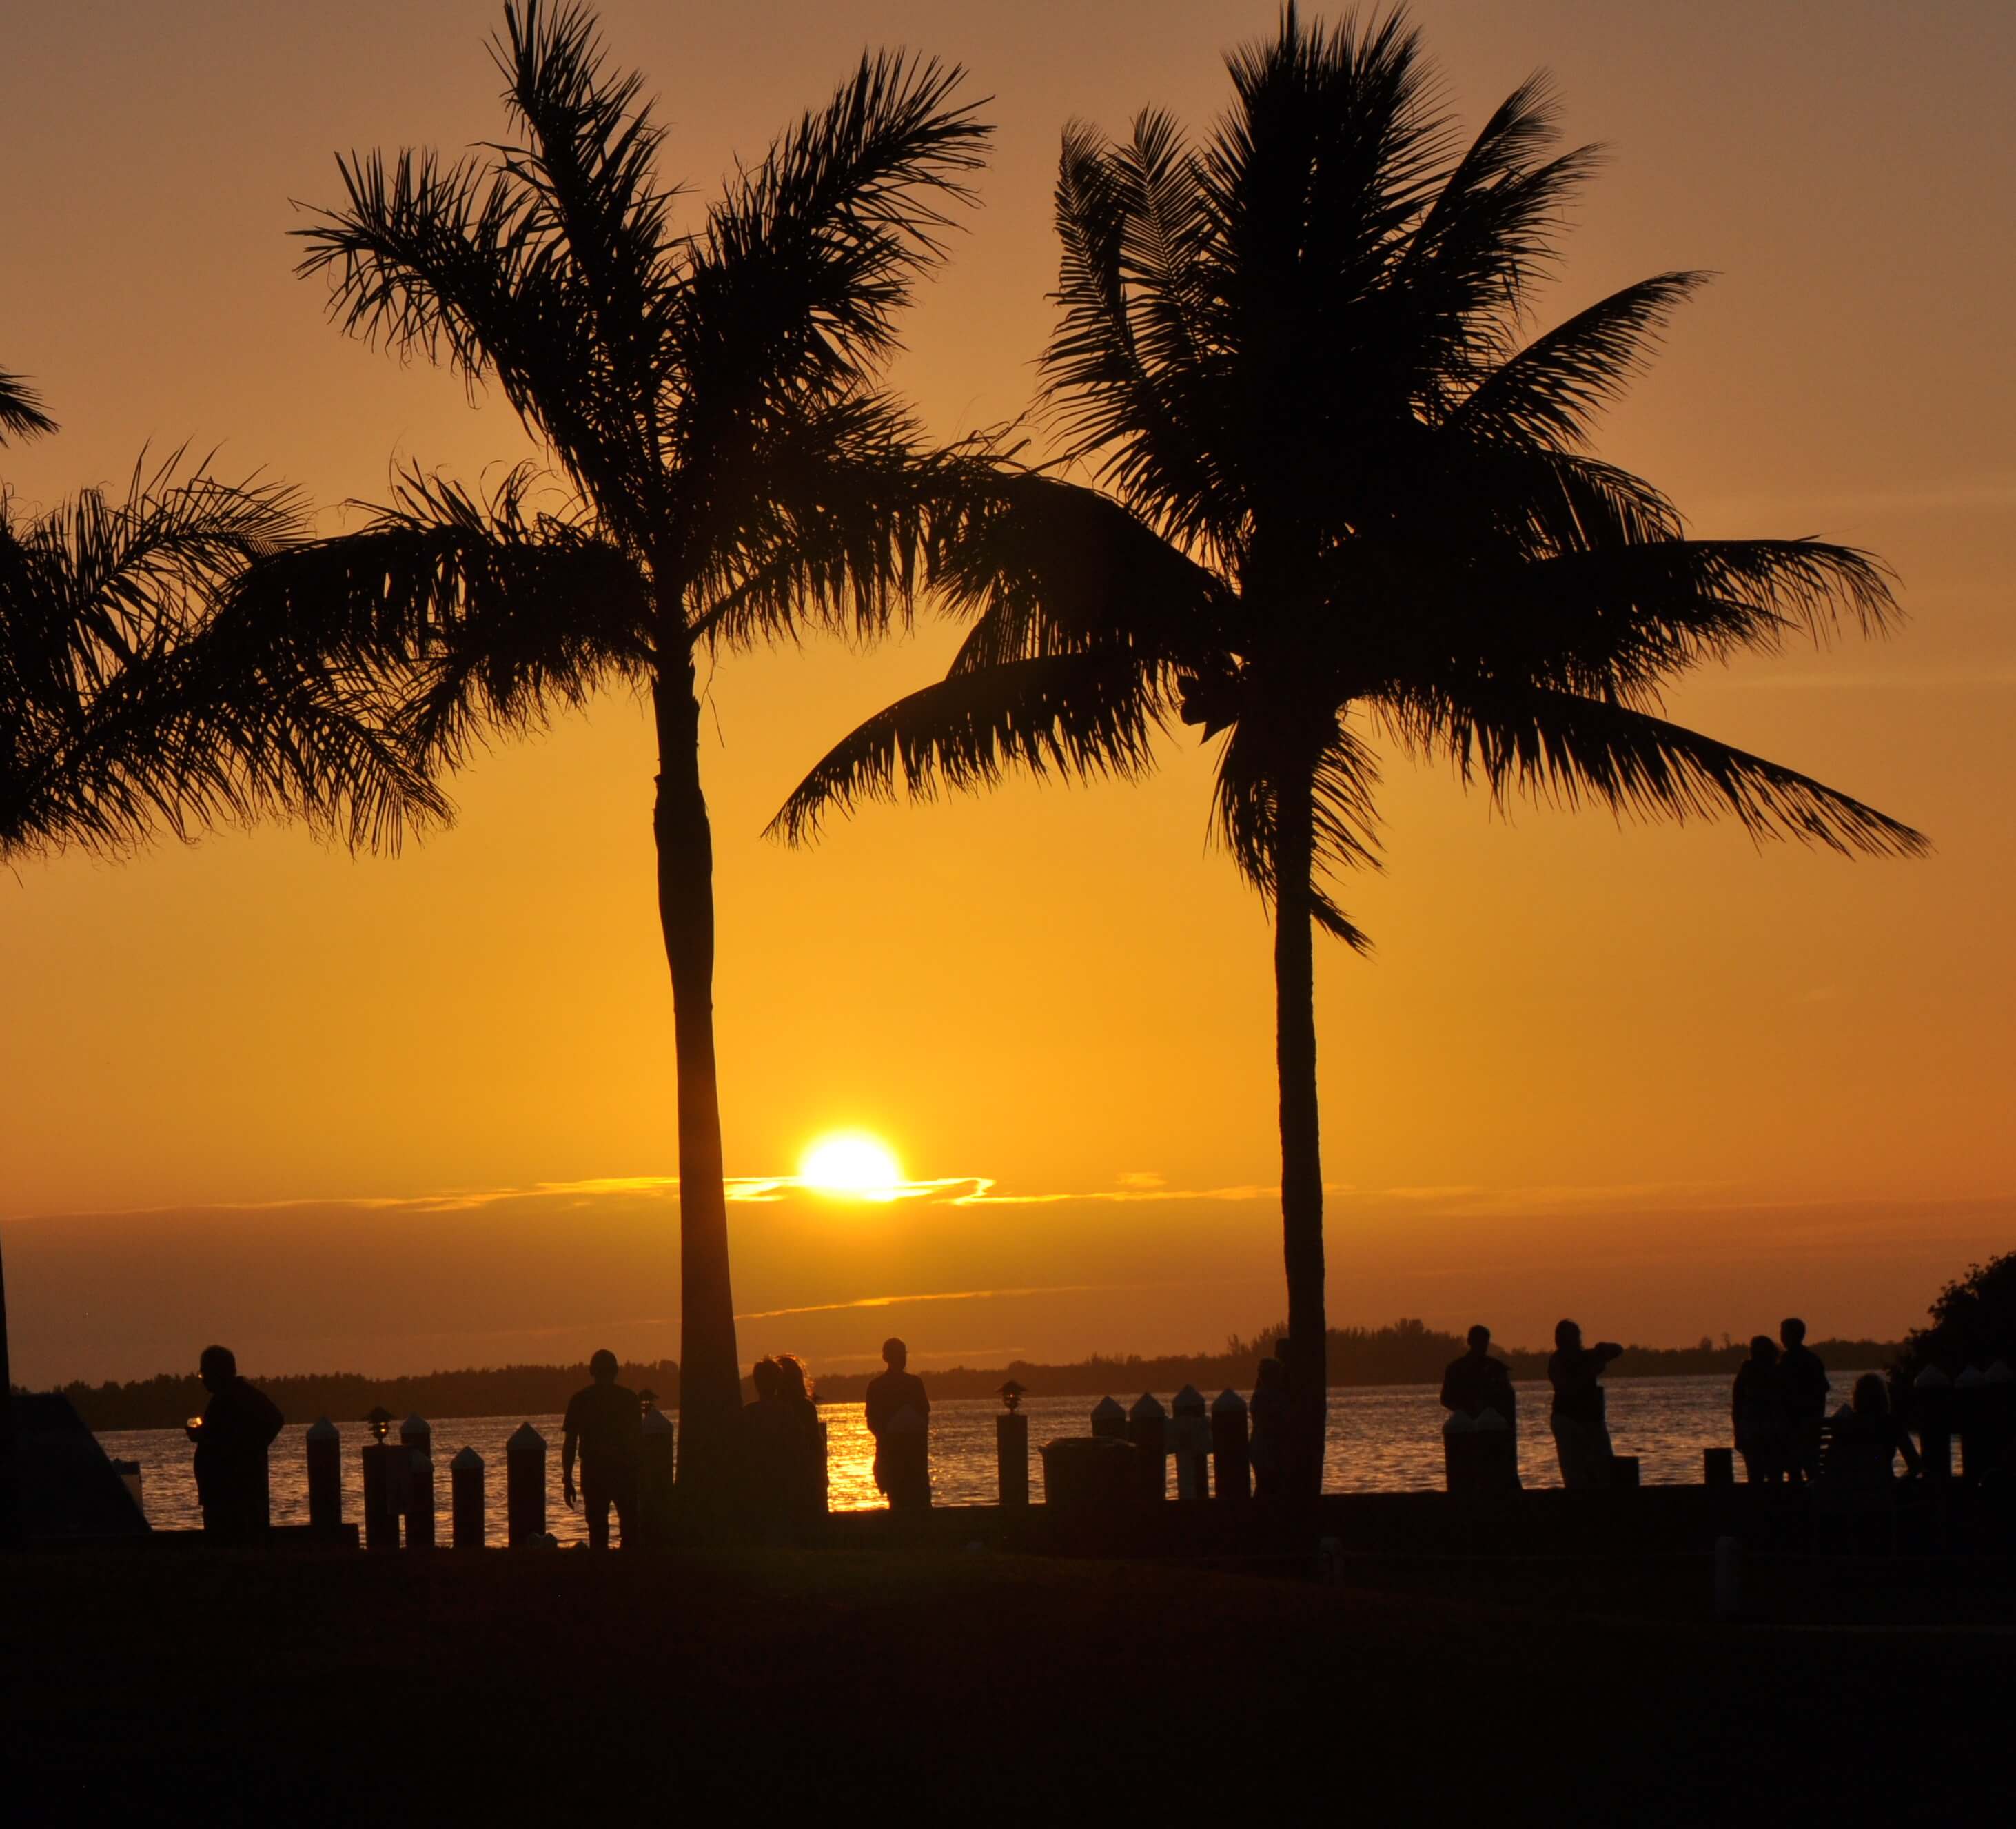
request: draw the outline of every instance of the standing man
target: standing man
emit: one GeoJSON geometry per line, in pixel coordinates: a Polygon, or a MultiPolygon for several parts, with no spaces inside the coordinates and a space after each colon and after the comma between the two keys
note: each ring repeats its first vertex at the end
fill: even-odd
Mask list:
{"type": "Polygon", "coordinates": [[[1607,1427],[1606,1393],[1599,1380],[1603,1369],[1623,1352],[1617,1343],[1603,1342],[1585,1348],[1578,1323],[1564,1319],[1555,1329],[1556,1349],[1549,1361],[1548,1376],[1553,1391],[1551,1421],[1564,1485],[1571,1489],[1607,1487],[1613,1451],[1607,1427]]]}
{"type": "Polygon", "coordinates": [[[928,1463],[928,1398],[920,1378],[907,1371],[907,1346],[900,1338],[892,1338],[884,1341],[881,1353],[887,1369],[869,1384],[866,1394],[866,1420],[877,1442],[873,1474],[877,1488],[887,1496],[891,1511],[928,1508],[931,1503],[928,1463]]]}
{"type": "Polygon", "coordinates": [[[1490,1330],[1480,1323],[1470,1328],[1467,1337],[1468,1352],[1446,1367],[1441,1393],[1442,1406],[1474,1419],[1486,1410],[1494,1410],[1509,1424],[1516,1424],[1516,1398],[1506,1363],[1489,1355],[1490,1330]]]}
{"type": "Polygon", "coordinates": [[[602,1348],[589,1362],[592,1384],[571,1396],[564,1417],[562,1465],[563,1497],[570,1507],[578,1507],[574,1471],[578,1450],[581,1466],[581,1498],[585,1500],[590,1546],[602,1550],[610,1547],[609,1513],[614,1506],[624,1547],[633,1546],[642,1436],[642,1404],[637,1395],[615,1383],[619,1363],[613,1352],[602,1348]]]}
{"type": "Polygon", "coordinates": [[[221,1345],[204,1348],[200,1358],[200,1377],[210,1397],[201,1417],[191,1421],[185,1431],[196,1446],[193,1467],[206,1534],[227,1543],[257,1540],[269,1522],[267,1451],[284,1424],[281,1412],[266,1395],[238,1374],[234,1353],[221,1345]]]}
{"type": "Polygon", "coordinates": [[[1805,1343],[1807,1330],[1802,1318],[1788,1317],[1781,1322],[1780,1338],[1784,1350],[1779,1365],[1780,1381],[1791,1427],[1791,1472],[1794,1481],[1812,1479],[1818,1471],[1821,1438],[1831,1385],[1823,1363],[1805,1343]]]}

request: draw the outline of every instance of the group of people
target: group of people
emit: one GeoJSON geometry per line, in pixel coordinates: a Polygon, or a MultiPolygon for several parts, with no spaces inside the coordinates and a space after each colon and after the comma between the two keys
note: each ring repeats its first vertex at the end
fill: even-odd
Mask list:
{"type": "MultiPolygon", "coordinates": [[[[1739,1370],[1731,1394],[1733,1439],[1751,1483],[1777,1484],[1809,1482],[1818,1475],[1831,1384],[1823,1363],[1805,1344],[1805,1322],[1794,1316],[1782,1321],[1777,1341],[1761,1334],[1751,1341],[1749,1357],[1739,1370]]],[[[1857,1380],[1849,1402],[1833,1420],[1833,1453],[1837,1471],[1850,1478],[1888,1479],[1899,1455],[1910,1476],[1920,1472],[1921,1458],[1900,1417],[1892,1410],[1882,1374],[1871,1372],[1857,1380]]]]}
{"type": "MultiPolygon", "coordinates": [[[[1606,1392],[1600,1379],[1604,1370],[1624,1349],[1614,1341],[1585,1345],[1579,1323],[1564,1319],[1558,1323],[1546,1372],[1552,1392],[1550,1420],[1564,1485],[1574,1489],[1607,1485],[1614,1453],[1607,1427],[1606,1392]]],[[[1444,1408],[1474,1420],[1492,1413],[1505,1424],[1510,1437],[1507,1446],[1516,1461],[1517,1396],[1506,1362],[1490,1354],[1490,1329],[1479,1323],[1468,1330],[1466,1354],[1446,1367],[1440,1397],[1444,1408]]]]}
{"type": "MultiPolygon", "coordinates": [[[[1751,1482],[1766,1484],[1809,1481],[1817,1475],[1831,1386],[1825,1365],[1807,1345],[1805,1321],[1788,1316],[1780,1324],[1778,1338],[1755,1336],[1732,1389],[1732,1434],[1751,1482]]],[[[1586,1489],[1607,1485],[1613,1456],[1601,1374],[1624,1349],[1614,1341],[1585,1345],[1579,1323],[1565,1319],[1558,1323],[1546,1372],[1552,1393],[1550,1420],[1564,1487],[1586,1489]]],[[[1883,1376],[1870,1372],[1857,1381],[1850,1404],[1833,1420],[1834,1453],[1848,1471],[1886,1478],[1900,1455],[1910,1474],[1919,1471],[1920,1457],[1900,1420],[1892,1410],[1883,1376]]],[[[1489,1352],[1490,1330],[1480,1324],[1469,1330],[1467,1353],[1446,1368],[1441,1395],[1443,1408],[1474,1420],[1491,1411],[1516,1432],[1517,1398],[1508,1366],[1489,1352]]]]}

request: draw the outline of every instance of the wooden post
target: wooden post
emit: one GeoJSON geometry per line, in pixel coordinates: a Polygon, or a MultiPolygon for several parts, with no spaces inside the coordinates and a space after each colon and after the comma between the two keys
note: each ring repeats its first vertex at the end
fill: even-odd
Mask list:
{"type": "Polygon", "coordinates": [[[486,1531],[485,1460],[473,1447],[466,1446],[450,1462],[452,1546],[456,1549],[481,1549],[484,1546],[486,1531]]]}
{"type": "Polygon", "coordinates": [[[546,1441],[527,1421],[511,1435],[506,1445],[507,1476],[507,1543],[513,1548],[530,1544],[546,1534],[546,1441]]]}
{"type": "Polygon", "coordinates": [[[1139,1477],[1144,1496],[1158,1503],[1167,1496],[1168,1415],[1159,1402],[1150,1393],[1143,1393],[1129,1413],[1129,1435],[1141,1459],[1139,1477]]]}
{"type": "Polygon", "coordinates": [[[1111,1395],[1106,1395],[1091,1412],[1090,1431],[1093,1436],[1126,1440],[1129,1438],[1127,1413],[1111,1395]]]}
{"type": "Polygon", "coordinates": [[[1704,1467],[1704,1484],[1709,1487],[1733,1487],[1734,1483],[1733,1449],[1728,1447],[1708,1447],[1703,1449],[1704,1467]]]}
{"type": "Polygon", "coordinates": [[[1017,1411],[1004,1413],[995,1417],[999,1503],[1004,1507],[1024,1508],[1029,1502],[1028,1441],[1028,1417],[1017,1411]]]}
{"type": "Polygon", "coordinates": [[[1637,1489],[1640,1484],[1640,1466],[1639,1457],[1633,1456],[1613,1455],[1611,1463],[1611,1485],[1613,1489],[1637,1489]]]}
{"type": "Polygon", "coordinates": [[[1208,1456],[1213,1438],[1204,1399],[1193,1384],[1186,1384],[1173,1399],[1171,1449],[1175,1461],[1177,1495],[1179,1500],[1202,1501],[1208,1496],[1208,1456]]]}
{"type": "Polygon", "coordinates": [[[405,1543],[409,1549],[431,1549],[435,1544],[435,1500],[430,1426],[417,1414],[412,1414],[401,1427],[401,1448],[407,1458],[406,1519],[405,1543]]]}
{"type": "Polygon", "coordinates": [[[1242,1501],[1251,1497],[1247,1406],[1237,1391],[1229,1388],[1222,1392],[1211,1406],[1211,1422],[1213,1446],[1215,1495],[1220,1500],[1242,1501]]]}
{"type": "Polygon", "coordinates": [[[311,1528],[332,1532],[340,1529],[342,1523],[342,1496],[340,1472],[340,1432],[326,1415],[311,1425],[305,1435],[305,1451],[311,1528]]]}
{"type": "Polygon", "coordinates": [[[675,1482],[675,1428],[671,1419],[656,1406],[652,1393],[643,1393],[644,1404],[639,1494],[640,1532],[645,1542],[662,1542],[669,1528],[675,1482]]]}

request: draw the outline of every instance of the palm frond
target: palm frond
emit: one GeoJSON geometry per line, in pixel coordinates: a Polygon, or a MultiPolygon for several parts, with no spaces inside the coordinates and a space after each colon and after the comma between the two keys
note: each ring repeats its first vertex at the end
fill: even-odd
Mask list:
{"type": "Polygon", "coordinates": [[[1043,655],[949,678],[895,702],[835,745],[792,793],[766,830],[794,845],[811,841],[829,812],[849,812],[865,801],[931,798],[940,787],[972,792],[992,786],[1011,769],[1078,778],[1106,776],[1136,779],[1152,767],[1152,738],[1167,709],[1154,686],[1124,653],[1043,655]]]}
{"type": "Polygon", "coordinates": [[[978,103],[954,101],[966,75],[960,67],[886,52],[866,56],[823,110],[808,112],[754,169],[739,173],[710,211],[694,247],[677,331],[700,421],[685,433],[684,455],[695,460],[727,415],[761,410],[766,402],[857,385],[876,375],[897,346],[895,321],[921,273],[942,257],[955,206],[974,200],[966,177],[980,167],[992,128],[977,117],[978,103]]]}
{"type": "Polygon", "coordinates": [[[1791,837],[1845,853],[1917,857],[1931,848],[1924,835],[1844,794],[1797,772],[1636,709],[1544,689],[1418,691],[1381,702],[1377,714],[1389,733],[1417,755],[1449,757],[1465,782],[1480,777],[1496,797],[1523,794],[1537,803],[1571,808],[1592,799],[1623,818],[1687,819],[1734,817],[1755,840],[1791,837]]]}
{"type": "Polygon", "coordinates": [[[0,369],[0,444],[10,436],[19,438],[48,434],[57,430],[56,423],[43,411],[39,392],[29,385],[25,376],[0,369]]]}
{"type": "Polygon", "coordinates": [[[304,517],[298,495],[274,483],[226,484],[202,472],[181,476],[178,455],[151,473],[139,466],[123,500],[88,491],[26,527],[5,526],[0,547],[0,853],[32,855],[66,848],[122,851],[161,830],[185,838],[206,826],[274,814],[299,817],[356,844],[394,841],[402,825],[440,813],[439,799],[395,752],[369,706],[318,666],[270,671],[256,682],[218,664],[214,605],[253,565],[272,559],[300,538],[304,517]]]}
{"type": "Polygon", "coordinates": [[[1566,320],[1498,365],[1466,396],[1449,417],[1453,428],[1471,437],[1511,440],[1561,448],[1578,447],[1586,440],[1597,409],[1620,396],[1629,381],[1643,369],[1647,346],[1676,306],[1712,276],[1705,272],[1676,271],[1661,274],[1622,290],[1566,320]]]}
{"type": "Polygon", "coordinates": [[[299,545],[256,568],[233,592],[219,635],[247,657],[286,656],[301,665],[319,658],[391,705],[391,722],[416,765],[430,771],[458,762],[483,744],[488,728],[517,733],[543,727],[556,713],[578,707],[610,679],[643,679],[652,661],[653,601],[634,562],[581,516],[538,509],[533,472],[513,471],[487,500],[449,482],[409,473],[394,499],[358,531],[299,545]]]}
{"type": "MultiPolygon", "coordinates": [[[[1257,721],[1233,725],[1221,752],[1214,794],[1213,832],[1240,873],[1272,907],[1276,896],[1275,865],[1279,758],[1275,733],[1257,721]]],[[[1341,718],[1321,750],[1313,776],[1314,858],[1318,872],[1328,874],[1346,868],[1378,868],[1375,796],[1379,776],[1377,760],[1341,718]]],[[[1324,931],[1362,953],[1372,951],[1371,940],[1347,917],[1320,880],[1311,882],[1312,917],[1324,931]]]]}

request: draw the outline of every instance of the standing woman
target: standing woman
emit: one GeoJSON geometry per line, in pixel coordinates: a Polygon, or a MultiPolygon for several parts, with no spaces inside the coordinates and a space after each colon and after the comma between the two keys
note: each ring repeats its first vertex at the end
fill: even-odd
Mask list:
{"type": "Polygon", "coordinates": [[[826,1431],[819,1419],[804,1363],[795,1356],[787,1353],[776,1356],[782,1426],[784,1512],[790,1522],[795,1525],[822,1517],[827,1509],[826,1431]]]}
{"type": "Polygon", "coordinates": [[[1747,1479],[1751,1483],[1780,1484],[1791,1474],[1794,1461],[1792,1423],[1777,1346],[1769,1335],[1754,1336],[1749,1357],[1738,1370],[1732,1392],[1732,1422],[1735,1443],[1745,1463],[1747,1479]]]}
{"type": "Polygon", "coordinates": [[[1555,1329],[1556,1349],[1548,1362],[1548,1375],[1553,1392],[1550,1418],[1564,1485],[1570,1489],[1604,1488],[1609,1484],[1613,1452],[1607,1425],[1606,1393],[1599,1380],[1604,1366],[1622,1353],[1622,1345],[1607,1341],[1585,1348],[1579,1323],[1563,1319],[1555,1329]]]}

